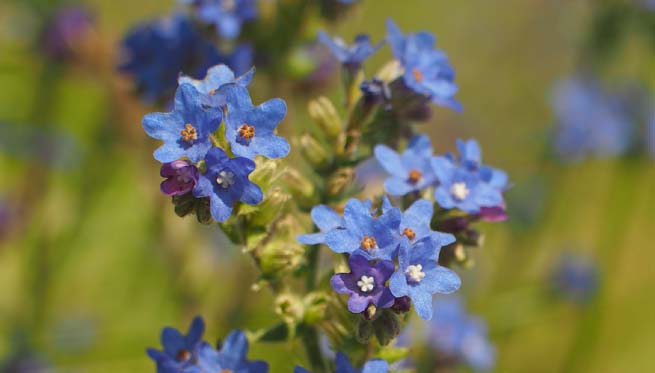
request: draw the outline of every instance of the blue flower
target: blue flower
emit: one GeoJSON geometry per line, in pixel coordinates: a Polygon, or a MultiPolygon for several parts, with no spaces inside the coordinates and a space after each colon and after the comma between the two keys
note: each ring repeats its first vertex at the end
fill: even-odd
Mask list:
{"type": "Polygon", "coordinates": [[[385,212],[377,218],[373,216],[370,210],[370,204],[354,199],[349,199],[344,209],[344,217],[345,225],[343,229],[334,229],[326,233],[325,242],[329,248],[338,253],[358,253],[370,259],[392,259],[396,254],[399,242],[398,229],[400,222],[401,214],[399,208],[392,208],[385,212]]]}
{"type": "Polygon", "coordinates": [[[154,152],[154,158],[163,163],[174,161],[186,156],[195,163],[203,159],[212,146],[210,135],[218,129],[222,117],[221,111],[215,108],[204,108],[202,102],[202,96],[191,84],[181,84],[176,93],[173,111],[168,113],[151,113],[144,116],[142,123],[145,132],[151,137],[164,141],[163,145],[154,152]]]}
{"type": "Polygon", "coordinates": [[[205,326],[201,317],[196,317],[192,322],[190,327],[186,335],[181,334],[178,330],[170,327],[165,327],[162,331],[160,340],[163,347],[163,351],[156,350],[151,348],[147,350],[148,355],[159,364],[164,366],[179,367],[187,367],[194,364],[194,360],[198,357],[198,349],[202,342],[202,336],[204,332],[205,326]]]}
{"type": "Polygon", "coordinates": [[[319,40],[330,49],[334,56],[347,68],[353,70],[358,70],[362,63],[377,51],[385,44],[381,42],[375,45],[371,45],[370,38],[368,35],[361,34],[355,37],[353,45],[349,46],[340,38],[332,38],[324,32],[320,31],[318,35],[319,40]]]}
{"type": "Polygon", "coordinates": [[[449,294],[459,289],[461,282],[457,274],[448,268],[439,266],[437,262],[441,246],[431,235],[411,244],[408,239],[404,239],[400,245],[398,270],[391,276],[389,287],[395,297],[409,296],[410,297],[419,316],[424,319],[428,320],[432,318],[432,295],[436,293],[449,294]]]}
{"type": "Polygon", "coordinates": [[[646,144],[646,149],[647,153],[650,157],[655,159],[655,109],[650,115],[647,122],[646,127],[646,134],[645,138],[646,144]]]}
{"type": "MultiPolygon", "coordinates": [[[[379,359],[373,359],[366,362],[361,369],[355,369],[351,364],[346,355],[340,352],[337,352],[336,357],[336,369],[335,373],[385,373],[389,372],[389,368],[388,364],[385,360],[379,359]]],[[[294,369],[294,373],[311,373],[311,372],[301,367],[297,367],[294,369]]]]}
{"type": "Polygon", "coordinates": [[[475,370],[489,370],[493,368],[495,361],[495,350],[489,340],[485,324],[481,319],[469,315],[458,297],[437,298],[434,303],[435,313],[430,326],[430,342],[441,354],[458,359],[462,359],[475,370]]]}
{"type": "Polygon", "coordinates": [[[390,18],[387,23],[388,40],[391,46],[395,58],[399,60],[404,70],[403,80],[406,85],[418,94],[428,97],[434,103],[443,106],[447,106],[458,111],[462,110],[461,106],[454,96],[458,89],[457,85],[454,83],[455,75],[454,69],[450,66],[447,55],[442,51],[435,48],[435,39],[433,35],[426,32],[405,35],[390,18]]]}
{"type": "Polygon", "coordinates": [[[278,158],[286,156],[290,149],[289,143],[283,138],[275,135],[274,130],[286,114],[286,103],[281,99],[271,99],[256,107],[252,103],[248,90],[238,84],[228,84],[221,89],[227,103],[228,110],[225,122],[225,136],[231,145],[231,149],[234,154],[252,159],[259,154],[269,158],[278,158]]]}
{"type": "Polygon", "coordinates": [[[180,0],[180,2],[193,5],[199,19],[206,23],[214,25],[219,35],[228,39],[234,39],[239,35],[244,22],[251,20],[257,17],[257,6],[255,0],[180,0]]]}
{"type": "Polygon", "coordinates": [[[590,258],[578,254],[564,253],[560,258],[551,275],[551,281],[553,290],[557,296],[582,304],[587,303],[592,300],[597,293],[599,286],[599,274],[597,266],[590,258]]]}
{"type": "Polygon", "coordinates": [[[236,77],[233,71],[227,65],[222,64],[209,68],[204,80],[197,80],[187,76],[181,76],[178,80],[178,85],[186,84],[190,84],[194,86],[199,93],[203,94],[203,104],[211,107],[222,108],[226,105],[224,95],[220,94],[219,89],[222,86],[229,83],[234,83],[243,87],[247,87],[251,81],[255,71],[253,68],[240,77],[236,77]]]}
{"type": "Polygon", "coordinates": [[[632,122],[628,109],[621,98],[614,95],[609,95],[603,92],[598,82],[582,79],[571,79],[558,84],[554,93],[553,106],[557,120],[557,126],[554,141],[555,151],[563,161],[573,162],[582,160],[589,156],[604,157],[615,157],[626,153],[631,145],[633,133],[632,122]]]}
{"type": "Polygon", "coordinates": [[[202,77],[208,68],[221,62],[222,58],[216,48],[196,31],[192,23],[183,16],[177,15],[168,19],[163,19],[142,25],[132,30],[122,41],[122,46],[126,55],[123,63],[118,66],[119,71],[132,75],[137,87],[146,101],[154,101],[166,96],[175,89],[178,76],[183,73],[196,77],[202,77]]]}
{"type": "MultiPolygon", "coordinates": [[[[421,240],[426,237],[431,237],[440,246],[445,246],[455,242],[455,238],[452,234],[439,232],[432,230],[430,225],[433,215],[433,203],[426,199],[419,199],[402,213],[399,229],[399,234],[406,237],[411,242],[416,242],[421,240]]],[[[385,196],[383,200],[383,213],[392,207],[388,198],[385,196]]]]}
{"type": "Polygon", "coordinates": [[[210,211],[213,218],[219,222],[225,221],[231,214],[234,203],[239,201],[252,205],[260,203],[263,197],[261,189],[249,180],[248,176],[255,168],[255,163],[251,160],[243,157],[229,158],[221,148],[212,148],[207,154],[205,160],[207,169],[205,173],[201,175],[193,191],[194,197],[210,197],[210,211]]]}
{"type": "Polygon", "coordinates": [[[436,177],[431,165],[432,151],[430,139],[427,136],[421,135],[412,138],[402,155],[399,154],[385,145],[377,145],[374,149],[375,156],[381,166],[388,172],[390,176],[384,183],[385,191],[392,195],[401,196],[413,192],[419,191],[436,183],[436,177]]]}
{"type": "Polygon", "coordinates": [[[324,244],[326,239],[326,234],[334,229],[345,228],[345,221],[336,211],[325,205],[318,205],[313,207],[310,214],[312,219],[316,226],[320,229],[320,233],[307,234],[299,235],[297,238],[299,242],[309,245],[324,244]]]}
{"type": "Polygon", "coordinates": [[[268,364],[263,361],[248,361],[246,358],[248,353],[249,347],[248,341],[245,334],[241,331],[237,330],[229,334],[219,352],[211,348],[202,348],[199,353],[199,368],[198,373],[203,372],[218,372],[253,373],[264,373],[268,372],[268,364]]]}

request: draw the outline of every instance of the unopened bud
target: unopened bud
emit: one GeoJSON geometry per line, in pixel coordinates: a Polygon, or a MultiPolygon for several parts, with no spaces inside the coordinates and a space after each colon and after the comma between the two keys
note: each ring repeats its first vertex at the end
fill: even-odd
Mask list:
{"type": "Polygon", "coordinates": [[[304,307],[299,297],[293,294],[281,294],[276,298],[275,303],[275,311],[278,316],[280,316],[283,321],[288,324],[297,324],[301,320],[304,313],[304,307]]]}
{"type": "Polygon", "coordinates": [[[298,244],[292,243],[282,240],[273,242],[266,245],[258,250],[259,264],[263,276],[267,278],[278,278],[285,274],[294,270],[299,267],[303,260],[304,248],[298,244]]]}
{"type": "Polygon", "coordinates": [[[336,171],[327,181],[327,191],[328,195],[332,197],[341,195],[349,186],[353,185],[355,176],[355,171],[351,168],[341,168],[336,171]]]}
{"type": "Polygon", "coordinates": [[[276,179],[280,177],[283,173],[281,169],[279,160],[274,160],[266,159],[262,157],[258,157],[256,161],[256,167],[254,171],[250,174],[250,180],[264,190],[268,188],[276,179]]]}
{"type": "Polygon", "coordinates": [[[312,136],[308,134],[304,134],[299,138],[299,143],[303,157],[313,166],[318,168],[322,168],[329,164],[331,160],[330,154],[328,153],[327,149],[312,136]]]}
{"type": "Polygon", "coordinates": [[[325,317],[328,305],[328,297],[326,293],[322,292],[313,292],[304,297],[303,301],[305,310],[304,317],[303,321],[308,324],[315,324],[325,319],[325,317]]]}
{"type": "Polygon", "coordinates": [[[250,223],[255,226],[265,226],[278,217],[288,206],[288,202],[291,198],[291,196],[283,191],[279,187],[275,187],[267,191],[265,198],[259,206],[258,204],[258,210],[251,216],[250,223]]]}
{"type": "Polygon", "coordinates": [[[196,217],[199,223],[204,224],[211,224],[213,221],[210,210],[210,201],[208,197],[197,199],[195,204],[196,210],[195,208],[196,217]]]}
{"type": "Polygon", "coordinates": [[[411,301],[409,297],[407,296],[402,296],[404,297],[395,298],[394,303],[391,308],[393,311],[400,314],[409,312],[409,311],[411,307],[411,301]]]}
{"type": "Polygon", "coordinates": [[[389,310],[386,310],[380,314],[380,316],[373,322],[374,330],[375,334],[380,344],[384,346],[388,344],[395,338],[400,334],[401,328],[401,324],[399,319],[397,315],[393,312],[389,310]]]}
{"type": "Polygon", "coordinates": [[[374,332],[373,324],[371,321],[359,318],[356,330],[356,337],[357,341],[363,344],[368,343],[374,332]]]}
{"type": "Polygon", "coordinates": [[[187,194],[179,196],[173,196],[172,200],[174,207],[175,212],[178,216],[183,217],[194,211],[196,202],[195,197],[191,193],[187,193],[187,194]]]}
{"type": "Polygon", "coordinates": [[[290,193],[294,196],[296,201],[302,206],[312,207],[318,203],[314,184],[294,168],[288,168],[283,177],[286,182],[286,185],[290,193]]]}
{"type": "Polygon", "coordinates": [[[343,129],[342,122],[332,102],[327,98],[323,96],[310,101],[308,105],[308,111],[313,120],[320,126],[328,138],[336,138],[343,129]]]}

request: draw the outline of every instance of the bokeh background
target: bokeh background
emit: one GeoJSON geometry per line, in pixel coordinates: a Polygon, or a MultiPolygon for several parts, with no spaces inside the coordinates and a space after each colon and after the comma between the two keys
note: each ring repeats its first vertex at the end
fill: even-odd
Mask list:
{"type": "MultiPolygon", "coordinates": [[[[159,329],[166,324],[185,329],[193,315],[202,314],[208,323],[207,336],[223,336],[234,327],[269,327],[276,319],[270,293],[250,290],[257,275],[249,260],[213,229],[174,215],[168,198],[159,192],[158,163],[150,156],[155,144],[141,131],[140,118],[151,110],[131,93],[129,80],[115,72],[119,41],[130,27],[151,18],[167,15],[176,5],[174,0],[80,0],[94,16],[93,27],[75,62],[53,64],[39,49],[39,35],[48,1],[0,1],[0,363],[30,358],[50,368],[34,372],[143,372],[155,369],[143,349],[158,345],[159,329]]],[[[453,149],[454,139],[476,137],[483,147],[485,162],[508,171],[514,187],[506,193],[511,218],[505,223],[484,226],[486,245],[473,255],[475,267],[456,270],[463,278],[462,290],[471,312],[484,318],[497,349],[497,372],[655,372],[655,301],[652,296],[655,286],[655,160],[639,153],[564,163],[554,157],[550,140],[556,121],[551,102],[555,83],[578,73],[581,58],[588,53],[589,36],[606,1],[589,0],[561,1],[519,0],[487,1],[367,0],[336,25],[311,25],[304,37],[310,41],[314,29],[323,28],[349,39],[358,32],[369,32],[376,41],[384,36],[384,20],[391,15],[404,30],[432,30],[457,71],[464,111],[461,115],[440,107],[422,130],[430,134],[437,153],[453,149]],[[589,299],[570,301],[552,292],[552,274],[564,253],[581,256],[597,267],[598,287],[589,299]]],[[[607,85],[635,84],[652,93],[655,89],[655,40],[637,27],[629,27],[615,44],[610,36],[597,42],[600,47],[613,50],[593,69],[607,85]]],[[[305,90],[273,87],[260,75],[251,91],[257,97],[283,97],[291,110],[281,129],[289,134],[304,126],[307,95],[330,94],[338,100],[338,87],[329,85],[305,90]]],[[[273,372],[283,372],[305,362],[296,345],[254,345],[250,357],[269,360],[273,372]]],[[[373,71],[391,57],[386,49],[376,55],[366,68],[373,71]]]]}

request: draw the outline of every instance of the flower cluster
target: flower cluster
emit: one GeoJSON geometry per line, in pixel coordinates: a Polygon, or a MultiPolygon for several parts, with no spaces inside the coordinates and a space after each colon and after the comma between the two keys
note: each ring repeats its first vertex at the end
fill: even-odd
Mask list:
{"type": "Polygon", "coordinates": [[[233,72],[225,64],[210,68],[204,80],[195,80],[185,76],[180,77],[172,112],[147,114],[143,119],[143,128],[148,135],[164,142],[154,153],[154,158],[163,163],[160,176],[167,178],[160,187],[163,193],[173,196],[190,196],[200,199],[208,198],[211,217],[221,223],[230,217],[234,204],[238,202],[255,205],[262,201],[263,193],[259,186],[249,180],[249,176],[255,169],[255,156],[262,155],[269,158],[278,158],[286,156],[290,150],[288,142],[273,132],[286,113],[286,105],[282,99],[272,99],[258,106],[253,105],[246,87],[252,76],[252,71],[243,76],[236,78],[233,72]],[[227,143],[220,147],[218,137],[226,139],[227,143]],[[223,130],[218,133],[223,121],[223,130]]]}
{"type": "Polygon", "coordinates": [[[332,287],[336,292],[349,295],[348,308],[352,313],[362,313],[372,306],[376,308],[391,308],[396,303],[401,302],[400,298],[408,297],[412,300],[418,315],[425,319],[430,319],[432,315],[432,295],[436,293],[447,294],[456,291],[460,285],[460,280],[456,273],[437,264],[441,247],[453,243],[455,239],[452,235],[433,231],[430,227],[433,211],[432,202],[424,199],[419,199],[403,212],[394,206],[385,197],[380,214],[373,210],[371,202],[351,199],[345,205],[343,217],[339,216],[335,211],[324,205],[316,206],[312,211],[312,217],[317,226],[321,229],[321,233],[298,236],[299,241],[306,244],[326,244],[333,252],[348,254],[349,273],[340,273],[333,276],[331,282],[332,287]]]}
{"type": "Polygon", "coordinates": [[[268,369],[268,364],[262,361],[248,361],[246,357],[248,353],[249,345],[245,334],[238,330],[229,334],[219,350],[214,349],[210,344],[202,340],[205,327],[204,322],[200,317],[195,317],[186,335],[171,327],[165,327],[162,331],[160,340],[163,350],[148,348],[147,353],[157,364],[157,372],[162,373],[221,372],[266,373],[268,369]]]}

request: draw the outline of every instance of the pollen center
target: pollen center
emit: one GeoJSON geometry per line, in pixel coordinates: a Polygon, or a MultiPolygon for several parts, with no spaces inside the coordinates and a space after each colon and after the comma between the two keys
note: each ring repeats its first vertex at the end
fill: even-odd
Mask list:
{"type": "Polygon", "coordinates": [[[416,68],[413,68],[412,71],[413,76],[416,81],[420,83],[423,82],[424,78],[424,77],[420,70],[416,68]]]}
{"type": "Polygon", "coordinates": [[[361,247],[366,250],[371,250],[375,248],[377,248],[377,243],[374,237],[370,236],[364,236],[360,244],[361,247]]]}
{"type": "Polygon", "coordinates": [[[184,362],[188,361],[191,357],[191,352],[185,349],[181,349],[177,354],[176,356],[176,360],[179,362],[184,362]]]}
{"type": "Polygon", "coordinates": [[[412,265],[408,266],[405,272],[405,273],[409,279],[410,280],[417,283],[421,281],[426,275],[422,270],[422,265],[420,264],[415,264],[417,265],[412,265]]]}
{"type": "Polygon", "coordinates": [[[244,123],[239,129],[239,135],[243,138],[248,140],[252,139],[255,135],[255,127],[244,123]]]}
{"type": "Polygon", "coordinates": [[[216,179],[217,184],[224,189],[226,189],[233,185],[235,182],[235,174],[229,171],[223,170],[224,171],[220,171],[216,179]]]}
{"type": "Polygon", "coordinates": [[[183,141],[190,143],[193,143],[193,141],[197,140],[198,136],[197,132],[195,128],[192,124],[188,123],[186,125],[185,123],[185,128],[180,131],[183,141]]]}
{"type": "Polygon", "coordinates": [[[361,291],[366,293],[367,292],[372,291],[374,287],[374,278],[371,276],[362,275],[360,279],[357,283],[357,285],[360,289],[361,291]]]}
{"type": "Polygon", "coordinates": [[[470,191],[467,186],[466,183],[462,182],[458,182],[451,185],[450,193],[458,200],[463,200],[467,198],[467,197],[470,193],[470,191]]]}
{"type": "Polygon", "coordinates": [[[410,241],[414,240],[415,236],[416,238],[416,233],[411,229],[407,227],[405,228],[404,229],[402,235],[406,236],[410,241]]]}
{"type": "Polygon", "coordinates": [[[408,180],[410,183],[415,184],[421,179],[422,175],[422,174],[419,170],[415,169],[412,169],[409,173],[408,180]]]}

